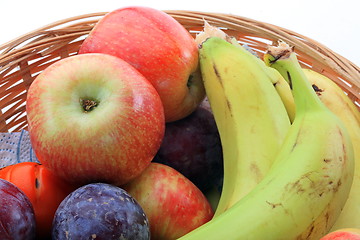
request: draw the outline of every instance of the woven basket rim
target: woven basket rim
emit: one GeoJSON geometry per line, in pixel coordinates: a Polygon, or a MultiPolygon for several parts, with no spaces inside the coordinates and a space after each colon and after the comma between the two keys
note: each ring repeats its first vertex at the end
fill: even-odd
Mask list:
{"type": "MultiPolygon", "coordinates": [[[[301,34],[295,32],[286,28],[263,21],[259,21],[254,19],[230,13],[212,12],[197,11],[185,10],[163,10],[163,11],[176,18],[176,16],[182,17],[186,17],[190,18],[192,17],[201,16],[209,22],[211,22],[210,18],[220,19],[224,19],[225,22],[232,18],[243,21],[248,21],[249,23],[253,23],[258,26],[264,25],[265,26],[272,26],[272,28],[280,30],[291,34],[313,43],[323,49],[326,49],[334,53],[338,58],[351,65],[360,72],[360,68],[354,63],[341,55],[331,50],[327,47],[319,42],[311,38],[301,34]]],[[[3,50],[9,46],[14,45],[15,42],[19,42],[37,35],[38,33],[43,31],[72,21],[79,20],[86,18],[101,17],[109,12],[95,12],[91,13],[83,14],[59,20],[42,26],[24,34],[4,43],[0,43],[0,57],[3,53],[3,50]]]]}
{"type": "MultiPolygon", "coordinates": [[[[9,131],[8,122],[12,122],[11,127],[21,124],[14,131],[18,131],[26,127],[26,117],[19,115],[26,115],[24,103],[25,92],[21,97],[17,96],[22,89],[26,90],[38,73],[58,58],[68,57],[72,54],[76,54],[79,45],[100,18],[109,12],[96,12],[63,19],[43,26],[20,36],[10,41],[0,45],[0,88],[11,86],[11,81],[23,81],[22,87],[14,88],[14,93],[10,91],[0,94],[0,109],[4,108],[6,104],[13,104],[17,98],[23,101],[12,112],[0,113],[0,131],[9,131]],[[7,97],[6,93],[11,95],[13,97],[7,97]],[[11,118],[15,118],[15,124],[11,118]]],[[[163,10],[168,14],[176,19],[194,36],[203,29],[204,20],[215,26],[220,27],[229,35],[236,37],[240,42],[248,45],[261,56],[267,45],[278,40],[283,40],[294,47],[304,67],[308,67],[329,77],[342,88],[360,110],[360,69],[352,62],[318,42],[310,38],[285,28],[268,23],[232,14],[184,10],[163,10]]]]}
{"type": "MultiPolygon", "coordinates": [[[[234,24],[231,21],[244,23],[242,26],[251,28],[256,26],[256,27],[265,31],[269,32],[269,29],[275,33],[280,31],[296,37],[301,40],[308,43],[308,46],[312,46],[316,50],[328,54],[324,56],[324,61],[328,58],[336,62],[337,67],[344,68],[344,70],[349,72],[355,76],[360,77],[360,68],[354,63],[338,53],[333,51],[324,45],[311,38],[288,29],[269,23],[233,14],[225,13],[182,10],[163,10],[167,13],[175,18],[187,19],[198,18],[200,17],[215,25],[219,25],[219,19],[229,27],[234,24]]],[[[96,12],[76,16],[59,20],[35,29],[0,45],[0,61],[4,54],[8,52],[20,43],[38,35],[47,30],[78,20],[90,18],[102,17],[109,12],[96,12]]],[[[299,41],[288,41],[299,48],[299,44],[305,46],[299,41]]],[[[358,81],[360,86],[360,80],[358,81]]]]}

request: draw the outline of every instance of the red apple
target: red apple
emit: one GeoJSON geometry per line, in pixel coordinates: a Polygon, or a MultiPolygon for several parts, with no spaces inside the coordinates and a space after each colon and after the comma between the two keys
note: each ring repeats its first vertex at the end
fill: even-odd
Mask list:
{"type": "Polygon", "coordinates": [[[149,220],[151,235],[152,239],[175,239],[180,237],[207,222],[213,217],[213,211],[209,202],[199,189],[189,180],[176,170],[166,165],[158,163],[151,163],[149,167],[139,176],[123,187],[129,194],[135,198],[142,207],[149,220]]]}
{"type": "Polygon", "coordinates": [[[61,60],[46,68],[34,81],[29,89],[27,97],[27,115],[30,137],[36,156],[43,165],[70,182],[85,183],[100,181],[118,184],[123,184],[139,175],[150,163],[160,146],[164,133],[165,124],[162,103],[154,87],[133,67],[121,59],[105,54],[84,54],[70,57],[61,60]]]}
{"type": "Polygon", "coordinates": [[[216,185],[221,190],[223,175],[223,164],[222,147],[220,138],[214,117],[208,108],[202,104],[190,115],[180,120],[174,122],[166,123],[165,134],[162,143],[154,161],[168,165],[172,167],[181,173],[195,184],[201,191],[205,192],[216,185]]]}
{"type": "Polygon", "coordinates": [[[360,240],[360,229],[352,228],[342,228],[344,229],[340,229],[331,232],[322,237],[320,240],[360,240]]]}
{"type": "Polygon", "coordinates": [[[87,53],[106,53],[124,59],[138,70],[151,82],[158,92],[164,105],[165,117],[167,122],[180,119],[190,114],[198,106],[205,96],[204,88],[199,68],[198,49],[194,39],[186,29],[177,21],[174,18],[162,11],[146,7],[141,7],[136,6],[122,8],[112,11],[105,15],[95,26],[83,43],[78,54],[87,53]]]}

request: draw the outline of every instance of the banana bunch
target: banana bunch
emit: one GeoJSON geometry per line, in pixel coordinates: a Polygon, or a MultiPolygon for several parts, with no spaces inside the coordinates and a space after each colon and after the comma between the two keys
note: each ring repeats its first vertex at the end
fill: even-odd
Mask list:
{"type": "Polygon", "coordinates": [[[195,40],[200,47],[204,41],[208,38],[213,37],[217,37],[225,40],[235,46],[239,47],[242,51],[246,50],[255,56],[246,56],[250,60],[257,62],[258,68],[252,69],[257,71],[259,70],[265,72],[267,76],[272,83],[281,99],[285,107],[291,122],[293,121],[295,113],[295,106],[294,101],[291,90],[289,85],[286,81],[278,71],[270,67],[266,66],[264,62],[260,59],[258,57],[256,52],[252,51],[252,49],[248,47],[240,45],[235,37],[231,37],[224,32],[220,29],[216,27],[211,25],[206,21],[204,21],[204,29],[200,33],[196,35],[196,39],[195,40]]]}
{"type": "Polygon", "coordinates": [[[360,113],[356,106],[338,85],[325,76],[310,69],[304,69],[303,71],[320,99],[330,110],[340,118],[345,125],[350,135],[354,148],[355,166],[353,183],[346,203],[340,215],[330,231],[334,231],[343,228],[360,228],[360,113]]]}
{"type": "MultiPolygon", "coordinates": [[[[341,119],[349,133],[354,150],[354,159],[355,163],[353,183],[346,203],[340,215],[334,224],[330,231],[333,231],[344,228],[360,228],[360,113],[355,105],[339,86],[330,79],[323,75],[310,69],[303,69],[303,71],[319,98],[335,115],[341,119]]],[[[290,113],[295,112],[295,107],[289,99],[284,99],[284,101],[288,103],[290,113]]]]}
{"type": "MultiPolygon", "coordinates": [[[[219,216],[252,190],[264,177],[270,169],[276,154],[279,150],[290,127],[290,121],[285,107],[274,86],[274,82],[283,80],[285,86],[289,84],[275,71],[240,45],[232,45],[218,38],[214,41],[214,45],[224,43],[232,47],[216,47],[206,50],[215,55],[216,61],[211,65],[205,60],[212,61],[207,55],[202,55],[203,60],[202,73],[206,76],[204,81],[207,88],[207,95],[215,118],[222,144],[224,164],[224,175],[222,192],[214,216],[219,216]],[[216,82],[213,76],[208,75],[213,73],[216,77],[216,82]]],[[[291,94],[290,87],[287,91],[291,94]]]]}
{"type": "MultiPolygon", "coordinates": [[[[283,43],[276,47],[269,47],[264,59],[266,64],[279,72],[290,84],[295,105],[295,114],[290,128],[285,122],[286,134],[271,160],[263,160],[267,167],[260,179],[249,188],[240,183],[249,176],[253,177],[254,172],[251,165],[241,164],[240,151],[250,148],[259,155],[262,150],[257,147],[260,141],[249,143],[252,136],[261,134],[266,142],[269,138],[266,134],[256,131],[243,133],[240,129],[246,124],[241,118],[253,117],[254,124],[267,125],[274,125],[274,117],[269,113],[264,116],[262,112],[269,108],[277,109],[272,114],[283,114],[285,110],[279,106],[274,107],[271,102],[259,102],[265,95],[278,101],[279,95],[275,88],[266,87],[271,80],[259,73],[267,72],[258,60],[249,59],[241,48],[218,37],[211,37],[202,43],[199,50],[201,67],[206,91],[217,124],[224,150],[224,185],[226,180],[228,185],[224,187],[220,201],[230,202],[231,196],[238,196],[238,200],[222,210],[221,214],[215,216],[212,220],[182,237],[183,240],[214,239],[265,239],[269,240],[294,239],[318,239],[329,231],[339,215],[349,195],[354,175],[354,154],[351,138],[343,122],[320,100],[299,64],[293,49],[283,43]],[[243,191],[243,186],[248,192],[240,197],[232,192],[243,191]],[[240,113],[242,103],[251,106],[245,111],[240,113]]],[[[283,130],[281,126],[275,130],[283,130]]],[[[257,167],[262,164],[257,161],[257,167]]],[[[249,159],[254,159],[250,154],[249,159]]]]}

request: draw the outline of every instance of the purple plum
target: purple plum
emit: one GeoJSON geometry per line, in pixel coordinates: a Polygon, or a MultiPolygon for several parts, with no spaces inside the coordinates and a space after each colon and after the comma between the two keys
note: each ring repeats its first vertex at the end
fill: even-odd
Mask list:
{"type": "Polygon", "coordinates": [[[148,219],[142,208],[133,197],[129,195],[126,191],[119,187],[105,183],[90,183],[79,188],[72,192],[62,201],[57,210],[53,221],[52,234],[52,238],[57,240],[70,239],[75,239],[79,240],[86,239],[92,239],[105,240],[120,239],[137,240],[150,239],[150,232],[148,219]]]}
{"type": "Polygon", "coordinates": [[[165,134],[162,144],[156,156],[153,161],[161,163],[172,167],[181,173],[194,183],[203,193],[212,187],[216,186],[221,189],[223,174],[223,162],[221,141],[219,135],[215,120],[208,102],[206,98],[201,105],[189,116],[178,121],[166,123],[165,134]]]}
{"type": "Polygon", "coordinates": [[[34,212],[33,207],[30,201],[23,191],[13,184],[3,179],[0,179],[0,235],[2,240],[30,240],[35,239],[36,233],[36,225],[35,216],[34,212]]]}

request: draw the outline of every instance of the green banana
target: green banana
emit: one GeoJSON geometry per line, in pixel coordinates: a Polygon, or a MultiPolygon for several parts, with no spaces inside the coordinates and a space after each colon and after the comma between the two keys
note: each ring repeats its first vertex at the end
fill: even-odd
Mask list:
{"type": "Polygon", "coordinates": [[[327,77],[310,69],[304,69],[304,72],[320,99],[330,110],[342,120],[349,132],[354,148],[355,164],[354,177],[352,186],[346,203],[339,217],[330,231],[333,231],[344,228],[360,228],[360,113],[357,107],[337,84],[327,77]]]}
{"type": "Polygon", "coordinates": [[[249,192],[259,183],[269,170],[275,155],[279,150],[290,126],[290,122],[285,108],[280,98],[268,77],[269,71],[265,71],[263,65],[267,68],[263,62],[261,67],[257,58],[243,48],[234,46],[222,39],[213,37],[205,42],[218,47],[209,48],[215,56],[212,66],[206,63],[201,66],[201,71],[206,75],[210,72],[215,73],[216,81],[209,77],[204,81],[206,92],[218,129],[223,149],[224,167],[224,178],[222,192],[214,216],[219,216],[249,192]]]}
{"type": "MultiPolygon", "coordinates": [[[[279,69],[288,76],[291,81],[296,108],[295,119],[289,130],[281,149],[278,153],[270,170],[260,183],[248,194],[222,214],[182,237],[181,240],[216,239],[252,239],[256,240],[265,239],[269,240],[294,239],[318,239],[327,233],[338,216],[346,200],[352,183],[354,166],[354,155],[350,137],[343,124],[319,99],[313,90],[302,70],[293,51],[286,46],[282,45],[278,47],[271,47],[265,55],[265,62],[275,69],[279,69]],[[283,55],[278,53],[288,53],[283,55]]],[[[227,102],[227,95],[223,93],[223,87],[230,81],[231,69],[225,67],[219,68],[219,58],[214,49],[222,48],[210,39],[203,43],[200,53],[201,66],[208,71],[203,73],[205,86],[219,89],[219,93],[216,100],[227,102]]],[[[228,111],[226,115],[230,125],[232,111],[228,111]]],[[[264,123],[268,119],[263,119],[264,123]]]]}

